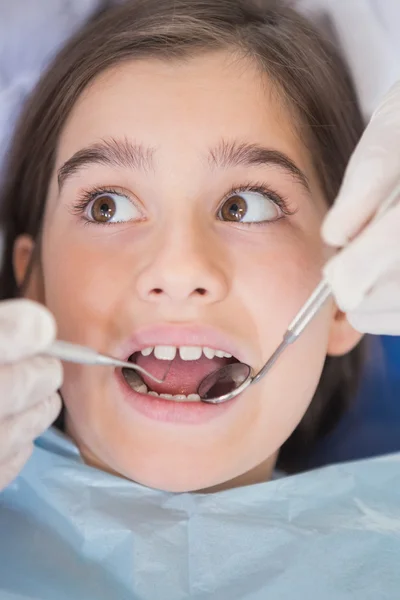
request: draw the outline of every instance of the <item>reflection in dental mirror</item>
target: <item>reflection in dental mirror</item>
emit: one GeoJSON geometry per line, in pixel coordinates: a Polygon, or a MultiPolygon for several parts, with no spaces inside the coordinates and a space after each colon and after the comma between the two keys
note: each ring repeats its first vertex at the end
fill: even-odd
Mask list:
{"type": "Polygon", "coordinates": [[[229,365],[217,371],[212,373],[201,382],[198,389],[198,393],[201,399],[222,399],[228,394],[239,388],[251,375],[251,369],[248,365],[238,362],[229,365]]]}

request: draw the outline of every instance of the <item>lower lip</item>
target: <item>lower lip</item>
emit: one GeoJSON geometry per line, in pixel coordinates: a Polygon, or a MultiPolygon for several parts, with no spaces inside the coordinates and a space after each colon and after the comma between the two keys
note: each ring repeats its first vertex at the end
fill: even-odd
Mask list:
{"type": "Polygon", "coordinates": [[[209,404],[202,402],[178,402],[161,398],[139,394],[132,389],[125,380],[120,369],[116,374],[125,399],[136,411],[149,418],[158,421],[196,425],[205,423],[217,418],[231,409],[236,403],[240,395],[227,402],[219,404],[209,404]]]}

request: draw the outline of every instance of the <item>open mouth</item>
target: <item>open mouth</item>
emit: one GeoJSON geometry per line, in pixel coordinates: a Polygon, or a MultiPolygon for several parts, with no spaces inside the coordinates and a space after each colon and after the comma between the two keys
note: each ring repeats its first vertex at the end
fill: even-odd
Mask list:
{"type": "Polygon", "coordinates": [[[199,385],[205,377],[224,366],[238,361],[235,357],[225,351],[206,347],[194,346],[157,346],[145,348],[131,355],[128,360],[137,364],[159,379],[164,379],[163,383],[157,383],[133,370],[127,369],[122,370],[123,376],[130,387],[136,392],[141,394],[165,399],[177,402],[201,402],[200,397],[197,392],[199,385]]]}

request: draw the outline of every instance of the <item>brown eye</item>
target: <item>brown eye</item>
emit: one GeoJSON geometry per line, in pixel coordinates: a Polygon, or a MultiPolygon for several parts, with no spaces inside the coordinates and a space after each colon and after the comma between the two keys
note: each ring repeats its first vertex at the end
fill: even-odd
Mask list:
{"type": "Polygon", "coordinates": [[[238,195],[233,195],[227,200],[226,200],[221,209],[221,218],[226,221],[240,222],[247,213],[247,204],[244,198],[238,195]]]}
{"type": "Polygon", "coordinates": [[[114,216],[116,212],[116,204],[112,197],[107,195],[103,195],[95,199],[90,209],[90,213],[93,220],[97,222],[102,222],[102,223],[110,221],[114,216]]]}
{"type": "Polygon", "coordinates": [[[278,220],[283,214],[279,206],[279,198],[268,192],[250,190],[232,194],[223,204],[219,211],[218,218],[227,222],[254,223],[272,222],[278,220]]]}
{"type": "Polygon", "coordinates": [[[88,205],[85,212],[87,219],[92,222],[102,224],[110,224],[142,220],[143,214],[137,207],[129,197],[124,194],[116,192],[108,192],[104,191],[92,199],[88,205]]]}

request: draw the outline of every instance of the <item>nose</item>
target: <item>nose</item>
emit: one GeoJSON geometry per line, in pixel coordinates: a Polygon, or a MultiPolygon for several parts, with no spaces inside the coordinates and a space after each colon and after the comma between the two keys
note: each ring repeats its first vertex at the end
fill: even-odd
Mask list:
{"type": "Polygon", "coordinates": [[[213,239],[209,232],[201,231],[200,227],[187,229],[175,227],[170,227],[167,234],[163,233],[154,250],[149,256],[137,279],[137,290],[140,298],[145,301],[162,304],[181,304],[186,303],[202,305],[210,304],[219,302],[225,298],[228,292],[228,268],[223,251],[217,241],[213,239]]]}

